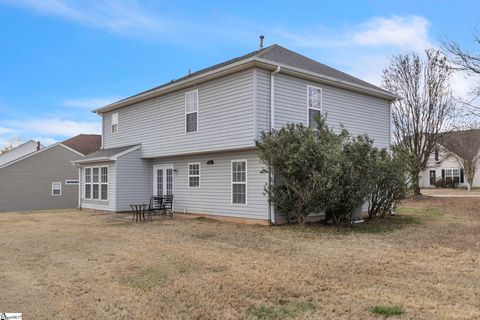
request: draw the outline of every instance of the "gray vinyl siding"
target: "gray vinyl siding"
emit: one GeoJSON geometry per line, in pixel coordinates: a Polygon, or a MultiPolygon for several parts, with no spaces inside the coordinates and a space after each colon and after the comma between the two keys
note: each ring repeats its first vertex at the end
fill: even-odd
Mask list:
{"type": "Polygon", "coordinates": [[[256,95],[256,139],[261,138],[261,131],[268,131],[270,127],[270,72],[262,69],[256,68],[256,82],[257,86],[256,95]]]}
{"type": "Polygon", "coordinates": [[[366,133],[374,140],[375,145],[382,147],[388,147],[390,143],[390,103],[386,100],[346,90],[323,84],[319,84],[282,74],[275,75],[275,109],[274,113],[275,119],[275,128],[278,129],[288,123],[307,123],[307,84],[322,88],[323,114],[327,116],[327,123],[332,126],[339,128],[340,123],[344,125],[352,134],[356,135],[366,133]]]}
{"type": "Polygon", "coordinates": [[[104,148],[109,148],[142,143],[142,157],[154,157],[177,154],[239,148],[254,145],[254,107],[253,68],[252,68],[195,86],[117,110],[104,116],[104,148]],[[198,89],[198,132],[185,133],[185,93],[194,89],[198,89]],[[111,134],[111,114],[117,111],[119,115],[118,133],[111,134]]]}
{"type": "Polygon", "coordinates": [[[74,208],[78,207],[78,185],[66,185],[64,180],[78,180],[78,169],[73,166],[71,161],[80,159],[82,156],[59,145],[48,149],[0,169],[0,212],[11,211],[23,211],[74,208]],[[52,196],[52,182],[61,182],[61,196],[52,196]]]}
{"type": "Polygon", "coordinates": [[[178,170],[174,173],[174,209],[178,212],[182,212],[213,215],[244,218],[262,219],[264,220],[268,219],[268,205],[267,198],[264,194],[264,187],[269,175],[260,172],[264,166],[260,162],[256,151],[247,151],[243,152],[232,152],[199,156],[182,157],[166,159],[154,159],[154,165],[165,164],[173,164],[174,169],[178,170]],[[235,205],[231,204],[231,160],[247,160],[247,205],[235,205]],[[200,187],[196,188],[188,188],[188,163],[200,162],[200,187]],[[215,164],[211,165],[205,164],[209,160],[213,160],[215,164]]]}
{"type": "Polygon", "coordinates": [[[116,164],[117,177],[116,204],[116,211],[129,211],[130,209],[129,205],[134,204],[148,204],[150,198],[153,193],[153,182],[152,178],[153,172],[152,161],[143,159],[140,158],[141,152],[139,149],[118,157],[116,164]]]}
{"type": "Polygon", "coordinates": [[[80,194],[81,208],[99,210],[111,211],[115,211],[116,180],[116,174],[115,163],[111,162],[104,162],[102,163],[96,163],[82,166],[81,169],[80,194]],[[94,200],[84,199],[85,193],[84,194],[85,178],[85,167],[96,167],[98,166],[108,166],[108,200],[94,200]]]}

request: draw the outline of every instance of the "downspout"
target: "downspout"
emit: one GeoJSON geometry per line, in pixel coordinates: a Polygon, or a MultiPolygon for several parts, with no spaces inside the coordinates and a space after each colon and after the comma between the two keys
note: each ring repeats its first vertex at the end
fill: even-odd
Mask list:
{"type": "MultiPolygon", "coordinates": [[[[271,133],[274,129],[274,116],[275,112],[274,95],[274,85],[275,75],[279,73],[282,67],[278,66],[277,67],[270,75],[270,131],[271,133]]],[[[268,212],[269,218],[272,224],[275,225],[276,223],[275,215],[275,211],[269,197],[269,203],[268,212]]],[[[270,167],[268,179],[269,187],[269,190],[272,184],[272,177],[271,168],[270,167]]]]}

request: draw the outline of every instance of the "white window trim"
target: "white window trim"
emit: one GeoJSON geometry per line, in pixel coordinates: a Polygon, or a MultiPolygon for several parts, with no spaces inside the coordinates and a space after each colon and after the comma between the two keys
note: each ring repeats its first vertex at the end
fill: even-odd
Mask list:
{"type": "Polygon", "coordinates": [[[54,196],[61,196],[62,194],[62,183],[60,182],[52,182],[51,187],[51,195],[54,196]],[[60,192],[59,194],[54,194],[54,190],[57,190],[57,189],[61,191],[60,192]],[[56,188],[54,189],[54,184],[59,184],[59,188],[56,188]]]}
{"type": "Polygon", "coordinates": [[[111,123],[110,130],[112,134],[115,134],[119,132],[119,114],[120,113],[116,112],[111,115],[111,123]],[[116,123],[113,122],[114,115],[116,115],[116,123]],[[116,125],[116,129],[115,133],[113,130],[113,126],[116,125]]]}
{"type": "Polygon", "coordinates": [[[307,85],[307,95],[306,99],[307,113],[307,126],[309,126],[310,122],[310,109],[320,111],[321,114],[323,114],[323,89],[320,87],[309,85],[307,85]],[[320,90],[320,108],[318,108],[310,107],[309,102],[309,94],[310,88],[320,90]]]}
{"type": "Polygon", "coordinates": [[[197,189],[201,187],[201,163],[199,162],[195,162],[191,163],[188,163],[187,168],[187,177],[188,175],[187,182],[187,186],[188,188],[197,189]],[[198,175],[191,175],[190,172],[190,165],[198,165],[199,171],[198,175]],[[199,185],[195,187],[190,186],[190,177],[198,177],[199,181],[199,185]]]}
{"type": "Polygon", "coordinates": [[[196,90],[191,90],[185,93],[184,100],[184,113],[185,111],[184,120],[184,125],[185,129],[184,129],[186,134],[193,134],[199,132],[199,93],[198,89],[194,89],[196,90]],[[194,92],[196,93],[197,109],[196,111],[191,112],[187,112],[187,98],[186,98],[188,94],[192,93],[194,92]],[[196,127],[196,131],[187,132],[187,115],[193,113],[197,113],[197,117],[196,119],[197,123],[196,127]]]}
{"type": "Polygon", "coordinates": [[[234,159],[236,160],[231,160],[230,167],[231,191],[230,189],[231,202],[231,205],[238,206],[247,206],[248,204],[248,163],[247,159],[234,159]],[[237,182],[233,182],[233,163],[235,162],[245,162],[245,182],[237,182]],[[238,184],[245,184],[245,203],[243,204],[237,203],[233,203],[233,183],[238,184]]]}
{"type": "Polygon", "coordinates": [[[110,169],[108,165],[104,165],[102,166],[93,166],[85,167],[83,177],[84,175],[83,190],[82,195],[83,199],[88,200],[107,202],[109,201],[109,189],[110,191],[109,182],[110,178],[109,173],[110,173],[110,169]],[[107,182],[102,184],[101,179],[101,174],[102,168],[107,168],[107,182]],[[99,186],[99,198],[94,200],[93,195],[93,185],[95,185],[98,184],[99,186]],[[101,199],[101,186],[103,185],[107,185],[107,199],[101,199]],[[97,167],[99,171],[98,182],[94,183],[93,180],[93,169],[97,167]],[[90,179],[90,183],[87,183],[85,178],[86,174],[86,169],[91,169],[90,174],[91,178],[90,179]],[[86,187],[85,186],[87,185],[91,185],[90,192],[90,199],[85,196],[86,187]]]}
{"type": "Polygon", "coordinates": [[[463,169],[459,168],[446,168],[444,169],[445,175],[445,179],[449,177],[453,179],[453,178],[458,177],[460,182],[461,174],[461,170],[463,169]],[[451,170],[451,176],[447,176],[447,170],[451,170]],[[458,170],[458,176],[453,174],[454,170],[458,170]]]}

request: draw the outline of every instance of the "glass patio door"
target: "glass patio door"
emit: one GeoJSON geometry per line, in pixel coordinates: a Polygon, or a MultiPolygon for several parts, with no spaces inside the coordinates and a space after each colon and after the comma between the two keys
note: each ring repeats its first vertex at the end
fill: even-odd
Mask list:
{"type": "Polygon", "coordinates": [[[153,183],[153,187],[154,195],[160,196],[167,195],[173,195],[173,165],[160,165],[154,166],[153,183]]]}

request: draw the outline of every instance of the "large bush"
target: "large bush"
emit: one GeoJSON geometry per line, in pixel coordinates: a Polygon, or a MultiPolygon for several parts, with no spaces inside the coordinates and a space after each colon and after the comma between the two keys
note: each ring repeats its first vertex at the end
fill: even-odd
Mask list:
{"type": "Polygon", "coordinates": [[[342,145],[347,136],[345,130],[337,134],[326,125],[324,119],[318,119],[318,128],[314,129],[300,124],[289,124],[277,131],[266,132],[262,134],[262,139],[256,143],[260,151],[260,158],[266,165],[269,174],[275,177],[275,183],[270,185],[266,190],[275,208],[284,213],[294,213],[299,224],[305,224],[306,218],[310,213],[323,211],[335,177],[339,176],[341,172],[340,162],[342,145]]]}
{"type": "Polygon", "coordinates": [[[306,127],[302,124],[289,124],[280,130],[264,133],[261,140],[257,144],[260,150],[260,158],[266,165],[270,174],[275,177],[275,183],[266,189],[274,206],[281,212],[288,213],[294,213],[299,224],[305,224],[307,216],[311,213],[325,212],[327,216],[327,221],[337,224],[350,218],[352,212],[366,201],[372,186],[370,170],[372,155],[376,149],[372,145],[372,141],[366,136],[360,136],[353,138],[344,128],[337,133],[331,128],[327,126],[324,118],[317,118],[317,128],[306,127]]]}
{"type": "Polygon", "coordinates": [[[352,213],[369,200],[369,216],[382,215],[392,210],[407,193],[405,170],[408,162],[402,152],[394,152],[393,155],[386,150],[381,150],[373,146],[373,141],[366,135],[352,137],[344,128],[337,133],[325,123],[325,119],[320,117],[317,121],[318,125],[316,129],[299,124],[289,124],[281,129],[263,133],[261,140],[257,142],[260,152],[260,158],[266,164],[267,170],[274,180],[266,189],[270,200],[278,211],[288,214],[294,213],[299,224],[305,224],[307,216],[312,213],[326,212],[327,222],[338,224],[351,219],[352,213]]]}
{"type": "Polygon", "coordinates": [[[369,206],[368,210],[369,218],[377,216],[383,216],[393,211],[400,201],[406,198],[408,192],[407,177],[406,173],[408,170],[408,159],[401,152],[393,150],[392,153],[385,149],[380,149],[373,158],[372,167],[373,187],[369,199],[369,206]]]}
{"type": "Polygon", "coordinates": [[[341,147],[341,155],[338,159],[339,163],[335,165],[340,166],[340,172],[332,178],[331,188],[327,190],[325,211],[327,216],[327,222],[331,221],[335,224],[352,219],[351,215],[355,210],[363,205],[371,192],[374,183],[373,178],[372,165],[375,161],[376,154],[378,153],[377,148],[373,147],[373,141],[365,135],[361,135],[355,138],[350,137],[345,141],[341,147]]]}

